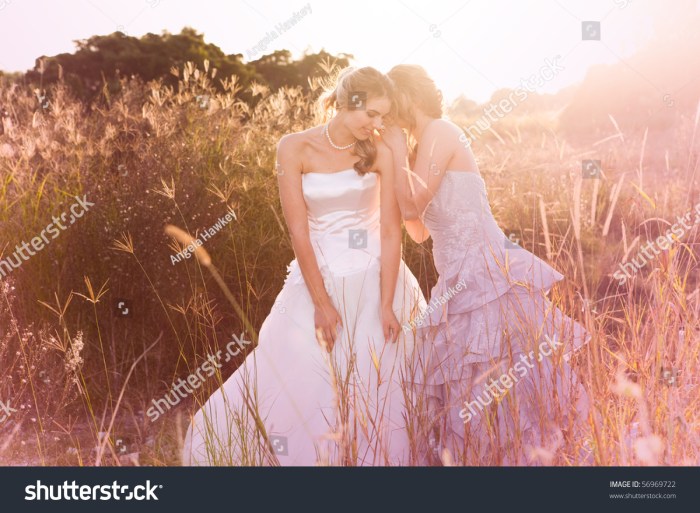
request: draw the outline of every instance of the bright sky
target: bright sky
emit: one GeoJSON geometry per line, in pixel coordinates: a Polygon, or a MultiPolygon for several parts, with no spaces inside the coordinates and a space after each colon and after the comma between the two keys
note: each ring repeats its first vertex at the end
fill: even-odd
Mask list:
{"type": "Polygon", "coordinates": [[[297,22],[271,40],[264,53],[279,49],[289,49],[297,56],[305,50],[354,53],[358,65],[372,65],[385,72],[398,63],[422,64],[434,78],[448,101],[463,93],[472,99],[485,102],[497,88],[516,86],[557,57],[558,70],[538,87],[538,92],[553,92],[582,80],[590,64],[613,63],[631,56],[653,36],[653,18],[674,7],[675,1],[627,0],[355,0],[351,2],[251,0],[220,1],[212,0],[68,0],[60,2],[48,0],[0,0],[0,70],[23,71],[32,68],[36,57],[74,51],[74,40],[121,30],[134,37],[166,30],[177,34],[185,26],[191,26],[228,54],[241,53],[254,59],[262,55],[252,50],[267,36],[296,15],[297,22]],[[582,22],[601,21],[600,40],[582,40],[582,22]]]}

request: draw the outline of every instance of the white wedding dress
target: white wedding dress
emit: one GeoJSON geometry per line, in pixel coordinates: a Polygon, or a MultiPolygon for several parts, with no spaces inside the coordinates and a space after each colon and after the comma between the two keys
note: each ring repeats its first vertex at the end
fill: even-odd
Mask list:
{"type": "MultiPolygon", "coordinates": [[[[260,331],[258,345],[237,370],[194,416],[186,434],[183,455],[183,465],[409,465],[409,442],[406,426],[407,410],[403,383],[414,351],[414,334],[409,330],[402,329],[397,343],[385,343],[381,321],[380,298],[380,177],[374,173],[360,175],[353,169],[330,173],[306,173],[302,175],[302,188],[307,207],[311,240],[327,291],[344,323],[331,354],[320,347],[315,335],[314,315],[315,309],[296,259],[289,266],[286,281],[260,331]]],[[[427,305],[416,279],[401,259],[393,306],[398,322],[405,325],[427,305]]]]}

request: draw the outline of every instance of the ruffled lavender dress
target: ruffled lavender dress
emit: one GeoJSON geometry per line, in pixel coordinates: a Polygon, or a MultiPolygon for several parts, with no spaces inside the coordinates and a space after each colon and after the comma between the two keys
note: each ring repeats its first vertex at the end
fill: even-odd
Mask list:
{"type": "Polygon", "coordinates": [[[571,354],[588,341],[589,336],[582,326],[565,315],[545,297],[547,290],[564,276],[538,258],[509,240],[498,226],[491,212],[483,179],[477,172],[447,171],[435,196],[424,213],[423,220],[433,239],[433,258],[440,277],[432,290],[430,303],[417,322],[418,332],[423,341],[419,365],[412,380],[421,385],[424,396],[417,403],[430,405],[426,418],[430,434],[439,431],[439,453],[446,448],[456,464],[516,465],[542,463],[575,433],[585,429],[588,401],[579,379],[568,364],[571,354]]]}

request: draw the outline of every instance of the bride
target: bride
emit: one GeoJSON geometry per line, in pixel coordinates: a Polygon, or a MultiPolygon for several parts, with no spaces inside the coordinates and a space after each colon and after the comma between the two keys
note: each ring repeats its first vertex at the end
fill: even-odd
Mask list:
{"type": "MultiPolygon", "coordinates": [[[[388,127],[383,133],[383,140],[391,148],[395,161],[397,198],[410,236],[418,243],[432,236],[434,264],[440,276],[431,293],[431,303],[441,307],[425,313],[418,326],[424,341],[419,370],[414,380],[422,386],[428,410],[423,431],[432,432],[455,461],[467,464],[531,464],[533,455],[553,455],[566,439],[570,454],[582,453],[580,444],[587,417],[588,398],[567,362],[572,352],[580,348],[590,338],[582,326],[564,315],[544,296],[550,287],[564,277],[533,254],[513,244],[499,228],[491,212],[483,179],[460,128],[442,117],[442,95],[423,68],[412,65],[397,65],[388,74],[396,86],[399,126],[388,127]],[[411,153],[402,127],[418,145],[411,153]]],[[[434,458],[442,455],[439,445],[434,445],[434,458]]]]}
{"type": "Polygon", "coordinates": [[[287,279],[259,333],[259,344],[239,368],[194,416],[186,435],[183,453],[183,465],[399,465],[409,463],[409,443],[406,425],[403,383],[413,351],[413,333],[401,329],[426,305],[418,283],[401,259],[401,217],[394,192],[392,152],[374,136],[392,110],[392,85],[388,78],[371,67],[343,70],[333,91],[324,99],[324,109],[338,112],[328,123],[282,137],[277,147],[277,173],[282,208],[296,257],[288,267],[287,279]]]}

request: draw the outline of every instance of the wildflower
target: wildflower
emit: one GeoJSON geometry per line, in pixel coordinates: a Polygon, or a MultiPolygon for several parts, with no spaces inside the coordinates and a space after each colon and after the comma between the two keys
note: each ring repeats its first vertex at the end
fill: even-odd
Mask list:
{"type": "Polygon", "coordinates": [[[80,354],[84,347],[82,331],[79,331],[77,335],[73,340],[66,354],[66,358],[65,367],[67,371],[73,373],[78,371],[81,367],[83,363],[83,360],[80,354]]]}

